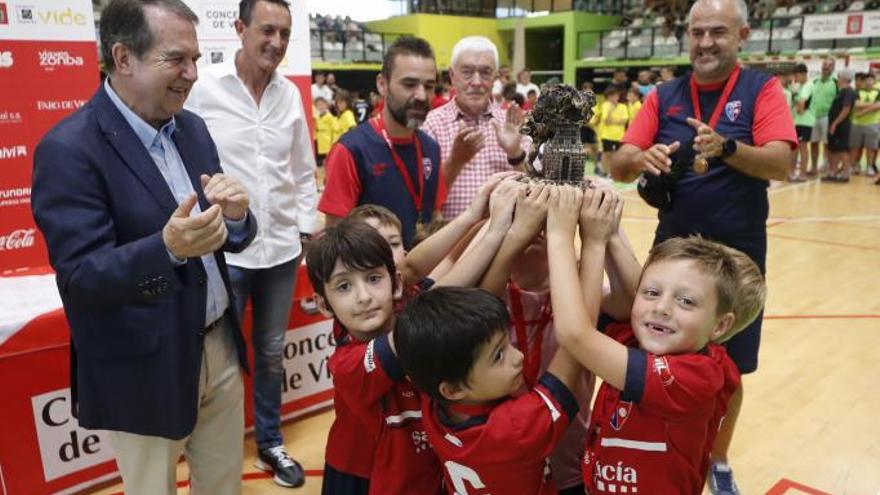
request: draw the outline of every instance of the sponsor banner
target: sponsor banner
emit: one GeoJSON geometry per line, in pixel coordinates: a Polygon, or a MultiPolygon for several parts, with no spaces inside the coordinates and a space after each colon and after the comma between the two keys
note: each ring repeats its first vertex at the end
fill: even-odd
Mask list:
{"type": "Polygon", "coordinates": [[[50,481],[89,467],[111,461],[114,457],[106,432],[82,429],[71,414],[70,389],[64,388],[35,396],[31,398],[33,415],[40,451],[45,481],[50,481]]]}
{"type": "Polygon", "coordinates": [[[880,11],[865,11],[867,12],[833,14],[811,15],[804,16],[802,35],[804,40],[817,40],[838,39],[880,37],[880,11]]]}
{"type": "Polygon", "coordinates": [[[324,320],[286,332],[283,357],[284,367],[284,380],[282,390],[282,402],[291,402],[332,388],[332,382],[328,365],[329,357],[335,348],[336,344],[332,334],[332,320],[324,320]]]}
{"type": "MultiPolygon", "coordinates": [[[[44,241],[35,227],[30,208],[30,193],[34,149],[44,134],[59,121],[85,104],[99,85],[97,53],[94,41],[5,41],[0,41],[0,78],[4,83],[4,91],[0,92],[0,273],[27,267],[45,266],[48,262],[44,241]]],[[[8,12],[11,4],[6,2],[8,12]]]]}
{"type": "MultiPolygon", "coordinates": [[[[233,56],[240,47],[241,43],[235,31],[234,22],[238,16],[239,0],[184,0],[199,17],[198,35],[200,47],[203,54],[200,64],[204,65],[223,62],[233,56]]],[[[292,32],[286,55],[278,67],[279,72],[284,76],[305,75],[311,76],[310,31],[305,0],[290,0],[290,8],[292,15],[292,32]]]]}
{"type": "Polygon", "coordinates": [[[1,0],[0,5],[0,39],[11,40],[37,40],[74,41],[95,40],[94,18],[91,3],[80,0],[1,0]]]}

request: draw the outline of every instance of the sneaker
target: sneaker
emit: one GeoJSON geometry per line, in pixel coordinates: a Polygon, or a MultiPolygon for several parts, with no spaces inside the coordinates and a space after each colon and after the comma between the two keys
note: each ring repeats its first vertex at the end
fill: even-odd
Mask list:
{"type": "Polygon", "coordinates": [[[300,487],[305,483],[304,472],[301,465],[289,456],[283,445],[274,447],[259,451],[258,456],[255,462],[255,467],[263,471],[274,473],[274,482],[279,485],[285,487],[300,487]]]}
{"type": "Polygon", "coordinates": [[[707,483],[710,492],[714,495],[739,495],[740,493],[736,484],[733,478],[733,474],[732,470],[728,464],[723,462],[715,462],[711,464],[708,474],[707,483]]]}

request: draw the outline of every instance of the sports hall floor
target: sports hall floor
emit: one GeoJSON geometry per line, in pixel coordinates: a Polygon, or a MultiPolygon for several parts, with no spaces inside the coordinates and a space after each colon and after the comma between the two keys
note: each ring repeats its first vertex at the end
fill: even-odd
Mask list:
{"type": "MultiPolygon", "coordinates": [[[[742,493],[780,495],[880,495],[880,287],[880,187],[861,175],[848,184],[829,184],[813,181],[800,184],[773,183],[770,194],[768,281],[769,287],[759,371],[744,378],[745,402],[730,457],[742,493]]],[[[281,488],[253,467],[254,448],[252,439],[246,440],[243,489],[245,495],[319,494],[326,433],[334,415],[331,410],[285,424],[284,433],[288,449],[304,466],[308,474],[305,487],[294,490],[281,488]]],[[[641,261],[645,259],[656,223],[655,214],[630,189],[623,224],[641,261]]],[[[120,483],[91,493],[121,495],[120,483]]],[[[183,487],[187,477],[185,465],[180,465],[179,478],[183,487]]]]}

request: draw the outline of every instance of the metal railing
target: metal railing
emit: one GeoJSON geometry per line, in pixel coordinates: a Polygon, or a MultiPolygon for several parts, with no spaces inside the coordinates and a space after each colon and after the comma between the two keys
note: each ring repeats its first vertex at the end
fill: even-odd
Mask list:
{"type": "MultiPolygon", "coordinates": [[[[668,58],[687,55],[689,48],[689,42],[684,26],[669,27],[661,25],[643,25],[577,32],[577,46],[582,49],[579,55],[580,59],[595,57],[626,59],[668,58]],[[593,40],[583,38],[593,36],[593,40]]],[[[825,40],[804,40],[802,36],[803,16],[771,18],[752,28],[750,37],[743,48],[742,53],[767,54],[790,53],[807,49],[814,50],[850,48],[860,47],[869,48],[880,45],[880,38],[837,39],[825,40]]]]}
{"type": "Polygon", "coordinates": [[[573,10],[614,15],[620,15],[635,5],[635,0],[390,0],[396,7],[396,11],[409,14],[424,13],[499,18],[519,17],[536,12],[564,12],[573,10]]]}
{"type": "Polygon", "coordinates": [[[352,30],[312,29],[310,32],[311,58],[330,61],[370,63],[381,63],[388,45],[404,34],[400,33],[375,33],[359,30],[352,30]]]}

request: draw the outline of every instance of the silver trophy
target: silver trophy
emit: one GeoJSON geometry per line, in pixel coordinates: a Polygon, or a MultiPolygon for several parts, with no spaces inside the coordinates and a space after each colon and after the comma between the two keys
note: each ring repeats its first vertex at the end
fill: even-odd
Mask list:
{"type": "Polygon", "coordinates": [[[584,180],[584,168],[586,154],[580,141],[580,128],[591,119],[596,101],[593,93],[589,91],[579,91],[570,85],[553,85],[544,88],[532,111],[528,114],[520,128],[520,132],[531,137],[533,141],[525,166],[529,179],[560,183],[583,185],[584,180]]]}

